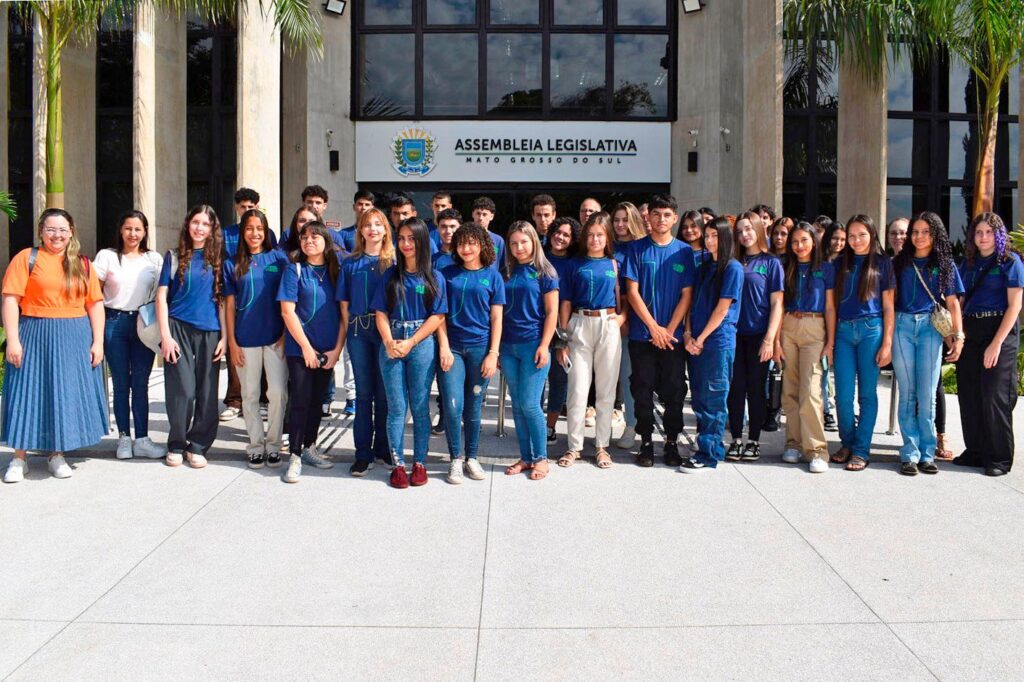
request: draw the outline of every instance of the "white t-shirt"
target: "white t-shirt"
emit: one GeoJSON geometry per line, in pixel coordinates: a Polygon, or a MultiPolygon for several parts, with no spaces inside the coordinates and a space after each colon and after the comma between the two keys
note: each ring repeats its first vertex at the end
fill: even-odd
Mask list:
{"type": "Polygon", "coordinates": [[[103,283],[104,306],[125,311],[136,311],[141,306],[149,302],[162,265],[162,257],[154,251],[148,251],[137,257],[122,257],[119,263],[117,252],[113,249],[103,249],[97,253],[93,266],[97,276],[103,283]]]}

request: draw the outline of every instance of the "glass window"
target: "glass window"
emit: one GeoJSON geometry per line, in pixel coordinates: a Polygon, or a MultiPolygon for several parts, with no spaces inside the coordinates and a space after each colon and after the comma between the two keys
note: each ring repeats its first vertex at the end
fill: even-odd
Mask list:
{"type": "Polygon", "coordinates": [[[826,41],[823,48],[815,51],[816,57],[816,72],[817,76],[816,91],[816,102],[820,109],[838,109],[839,84],[838,73],[838,59],[834,42],[826,41]]]}
{"type": "Polygon", "coordinates": [[[806,177],[808,173],[808,118],[801,116],[785,116],[783,130],[784,140],[784,157],[783,172],[785,177],[806,177]]]}
{"type": "Polygon", "coordinates": [[[614,79],[613,106],[615,113],[633,116],[668,116],[668,74],[667,63],[670,58],[668,37],[661,35],[636,35],[616,35],[614,41],[614,79]]]}
{"type": "Polygon", "coordinates": [[[819,116],[816,120],[816,165],[818,173],[825,176],[835,176],[837,172],[837,118],[833,116],[819,116]]]}
{"type": "Polygon", "coordinates": [[[603,0],[554,0],[554,24],[559,25],[599,25],[604,23],[603,6],[603,0]]]}
{"type": "Polygon", "coordinates": [[[1019,64],[1012,68],[1007,78],[1008,82],[1004,91],[1008,100],[1008,105],[1007,110],[1009,114],[1014,116],[1019,115],[1021,70],[1019,64]]]}
{"type": "Polygon", "coordinates": [[[950,65],[948,75],[948,99],[946,111],[953,113],[961,113],[974,112],[976,108],[976,98],[975,79],[971,77],[971,71],[962,61],[954,59],[950,65]]]}
{"type": "Polygon", "coordinates": [[[948,217],[947,226],[950,238],[953,243],[965,241],[968,224],[971,219],[970,211],[973,200],[973,192],[971,188],[963,187],[950,187],[945,189],[942,203],[948,217]]]}
{"type": "Polygon", "coordinates": [[[667,4],[665,0],[618,0],[618,24],[634,26],[664,26],[667,21],[667,4]]]}
{"type": "Polygon", "coordinates": [[[531,113],[540,114],[542,110],[541,34],[498,33],[487,35],[487,113],[531,113]]]}
{"type": "Polygon", "coordinates": [[[914,76],[912,66],[908,57],[904,55],[898,65],[893,55],[893,50],[889,49],[888,101],[889,109],[895,111],[912,111],[914,107],[914,76]]]}
{"type": "Polygon", "coordinates": [[[975,154],[971,151],[977,147],[977,141],[972,138],[972,126],[968,122],[958,121],[950,121],[949,125],[949,145],[947,178],[954,179],[973,180],[974,165],[973,161],[975,154]]]}
{"type": "Polygon", "coordinates": [[[602,36],[591,34],[555,34],[550,37],[551,69],[550,84],[552,109],[567,113],[600,115],[604,112],[605,100],[605,43],[602,36]]]}
{"type": "Polygon", "coordinates": [[[366,25],[410,25],[412,21],[412,0],[364,0],[363,4],[364,10],[364,21],[366,25]]]}
{"type": "Polygon", "coordinates": [[[888,123],[887,160],[887,177],[907,178],[912,177],[914,145],[914,122],[910,120],[902,120],[890,119],[888,123]]]}
{"type": "Polygon", "coordinates": [[[539,0],[491,0],[490,7],[490,21],[494,24],[534,25],[539,23],[539,0]]]}
{"type": "Polygon", "coordinates": [[[424,35],[424,46],[423,113],[428,116],[441,115],[476,115],[478,111],[478,37],[476,33],[468,34],[439,33],[424,35]]]}
{"type": "Polygon", "coordinates": [[[360,36],[361,72],[360,77],[361,109],[363,116],[405,116],[414,114],[415,98],[415,38],[413,34],[367,34],[360,36]]]}
{"type": "Polygon", "coordinates": [[[476,23],[477,4],[476,0],[427,0],[427,23],[433,25],[449,25],[472,24],[476,23]]]}

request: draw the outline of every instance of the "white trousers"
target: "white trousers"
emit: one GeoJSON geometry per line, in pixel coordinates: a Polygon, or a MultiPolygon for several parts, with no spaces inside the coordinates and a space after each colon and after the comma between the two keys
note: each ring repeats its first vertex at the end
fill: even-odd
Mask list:
{"type": "Polygon", "coordinates": [[[608,447],[610,442],[612,414],[621,358],[621,336],[616,314],[593,317],[574,313],[569,324],[570,337],[569,354],[572,365],[568,375],[567,419],[568,449],[579,452],[583,447],[586,408],[592,373],[596,377],[596,398],[595,447],[608,447]]]}
{"type": "Polygon", "coordinates": [[[243,416],[251,444],[247,448],[247,454],[263,452],[283,452],[282,439],[287,394],[288,372],[283,349],[272,345],[259,347],[242,347],[246,365],[237,369],[241,388],[243,416]],[[261,385],[261,374],[265,367],[267,382],[268,412],[267,427],[265,434],[260,412],[259,398],[261,385]]]}

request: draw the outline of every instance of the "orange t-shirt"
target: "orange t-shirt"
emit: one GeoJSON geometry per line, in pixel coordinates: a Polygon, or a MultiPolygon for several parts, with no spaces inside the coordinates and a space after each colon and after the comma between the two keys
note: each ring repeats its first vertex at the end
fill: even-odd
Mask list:
{"type": "Polygon", "coordinates": [[[48,318],[73,318],[85,316],[87,307],[104,298],[93,267],[88,266],[88,285],[84,295],[77,291],[67,292],[65,288],[63,266],[64,255],[53,255],[44,248],[39,248],[32,272],[29,277],[28,263],[31,249],[24,249],[11,260],[3,280],[2,295],[20,296],[20,311],[25,316],[48,318]]]}

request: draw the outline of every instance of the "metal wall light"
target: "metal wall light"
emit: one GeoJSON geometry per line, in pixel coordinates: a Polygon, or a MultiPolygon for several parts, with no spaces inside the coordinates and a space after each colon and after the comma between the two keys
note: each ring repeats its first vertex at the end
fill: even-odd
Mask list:
{"type": "Polygon", "coordinates": [[[338,16],[342,16],[347,5],[347,0],[327,0],[323,5],[324,10],[329,13],[338,16]]]}
{"type": "Polygon", "coordinates": [[[700,0],[682,0],[682,5],[684,13],[688,14],[697,12],[701,11],[702,7],[700,0]]]}

